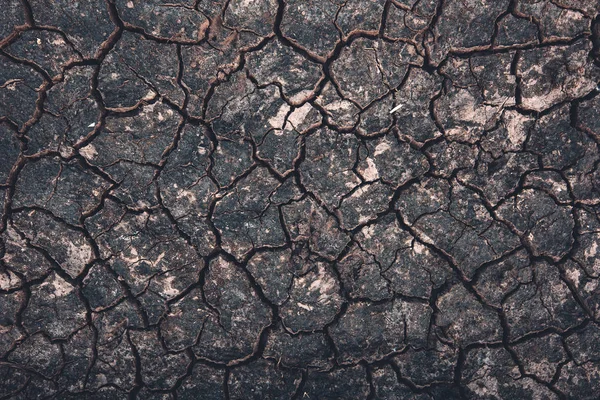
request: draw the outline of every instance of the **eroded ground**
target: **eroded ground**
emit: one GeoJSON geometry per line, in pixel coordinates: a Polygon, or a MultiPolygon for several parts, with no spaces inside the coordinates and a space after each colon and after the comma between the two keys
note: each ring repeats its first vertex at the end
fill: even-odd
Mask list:
{"type": "Polygon", "coordinates": [[[2,0],[0,34],[0,399],[596,399],[600,390],[600,49],[600,3],[596,0],[94,0],[2,0]]]}

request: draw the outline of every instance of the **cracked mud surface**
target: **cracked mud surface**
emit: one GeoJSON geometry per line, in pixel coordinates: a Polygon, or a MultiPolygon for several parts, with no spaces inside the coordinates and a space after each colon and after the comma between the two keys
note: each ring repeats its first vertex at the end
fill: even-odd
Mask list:
{"type": "Polygon", "coordinates": [[[5,0],[0,18],[0,399],[596,399],[600,390],[600,73],[600,1],[594,0],[100,0],[5,0]]]}

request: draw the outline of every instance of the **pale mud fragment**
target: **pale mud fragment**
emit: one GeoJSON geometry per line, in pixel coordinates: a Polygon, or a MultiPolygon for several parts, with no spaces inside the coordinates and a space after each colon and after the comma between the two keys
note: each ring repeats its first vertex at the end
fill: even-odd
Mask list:
{"type": "Polygon", "coordinates": [[[14,272],[10,271],[6,271],[0,274],[0,290],[6,291],[12,289],[18,288],[22,284],[21,280],[14,272]]]}

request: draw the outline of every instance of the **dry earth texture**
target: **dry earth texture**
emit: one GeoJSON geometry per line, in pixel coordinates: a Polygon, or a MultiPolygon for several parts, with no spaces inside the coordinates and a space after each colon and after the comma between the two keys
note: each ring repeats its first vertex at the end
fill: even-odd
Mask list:
{"type": "Polygon", "coordinates": [[[600,0],[2,0],[0,20],[0,399],[599,399],[600,387],[600,0]]]}

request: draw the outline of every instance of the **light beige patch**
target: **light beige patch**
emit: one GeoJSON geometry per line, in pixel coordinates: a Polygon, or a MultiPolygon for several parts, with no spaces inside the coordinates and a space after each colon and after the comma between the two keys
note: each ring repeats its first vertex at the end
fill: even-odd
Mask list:
{"type": "Polygon", "coordinates": [[[74,291],[75,289],[73,286],[56,274],[53,275],[50,281],[47,280],[40,285],[40,288],[49,287],[55,297],[62,297],[66,296],[74,291]]]}
{"type": "Polygon", "coordinates": [[[364,179],[368,181],[372,181],[377,179],[379,178],[379,174],[375,163],[373,159],[369,158],[365,160],[367,164],[367,167],[362,169],[359,171],[364,178],[364,179]]]}
{"type": "Polygon", "coordinates": [[[88,160],[92,160],[96,158],[98,154],[95,148],[92,144],[88,144],[88,145],[84,147],[79,150],[79,153],[88,160]]]}

